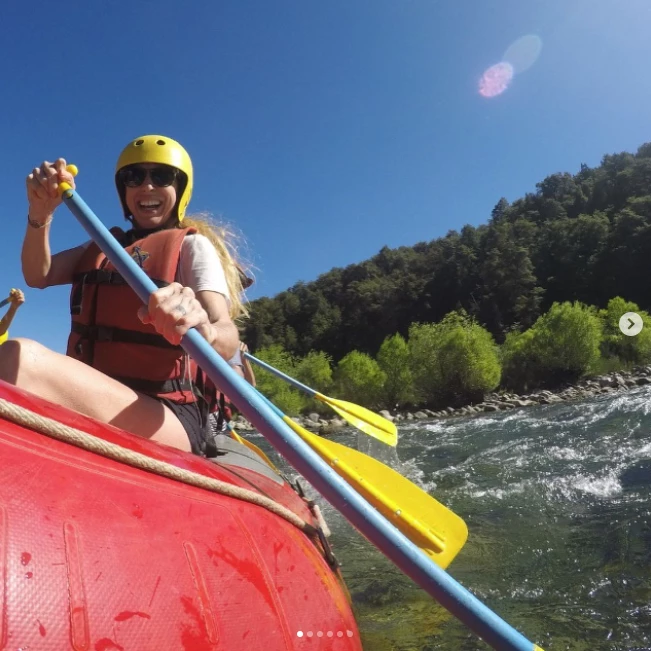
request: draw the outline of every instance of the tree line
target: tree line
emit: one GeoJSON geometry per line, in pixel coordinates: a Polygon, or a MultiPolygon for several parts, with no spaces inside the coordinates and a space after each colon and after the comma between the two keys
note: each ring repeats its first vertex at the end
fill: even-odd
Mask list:
{"type": "MultiPolygon", "coordinates": [[[[482,402],[485,394],[501,387],[521,393],[575,382],[584,376],[651,363],[651,316],[634,303],[615,296],[602,310],[579,302],[556,303],[527,330],[509,332],[501,345],[497,344],[491,333],[463,310],[453,311],[437,323],[413,323],[405,339],[399,332],[385,338],[374,356],[354,349],[336,363],[325,351],[312,351],[304,357],[294,355],[276,343],[257,352],[259,358],[316,390],[376,409],[421,406],[436,409],[482,402]],[[627,312],[638,312],[645,325],[637,336],[627,337],[619,329],[619,319],[627,312]]],[[[270,373],[261,370],[258,374],[258,388],[285,412],[294,415],[307,410],[328,412],[328,407],[324,408],[270,373]]]]}
{"type": "MultiPolygon", "coordinates": [[[[497,348],[502,386],[525,386],[527,378],[515,378],[530,371],[514,369],[515,360],[533,356],[534,324],[540,333],[554,328],[540,318],[553,319],[560,309],[582,305],[593,316],[606,309],[612,297],[624,297],[644,310],[650,309],[651,297],[645,271],[651,252],[651,143],[645,143],[634,153],[606,154],[597,168],[582,165],[578,174],[558,173],[547,177],[530,193],[510,204],[502,197],[495,207],[487,223],[477,227],[467,225],[440,238],[411,247],[383,248],[377,255],[361,263],[333,269],[310,283],[301,282],[272,298],[261,298],[251,303],[251,317],[243,329],[243,337],[253,351],[275,350],[298,362],[321,354],[330,361],[335,377],[344,360],[361,368],[361,359],[371,358],[379,364],[381,347],[392,337],[400,337],[413,353],[427,328],[446,329],[454,319],[465,320],[467,332],[484,332],[497,348]]],[[[602,329],[598,345],[601,363],[617,364],[603,337],[622,337],[602,329]]],[[[489,377],[497,375],[487,367],[483,372],[489,377]]],[[[409,363],[416,378],[419,372],[409,363]]]]}

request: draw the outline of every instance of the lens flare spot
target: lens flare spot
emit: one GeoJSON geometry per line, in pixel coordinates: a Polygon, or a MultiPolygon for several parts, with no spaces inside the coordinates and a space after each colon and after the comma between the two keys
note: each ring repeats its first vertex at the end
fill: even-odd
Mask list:
{"type": "Polygon", "coordinates": [[[530,34],[521,37],[515,41],[508,47],[501,60],[511,64],[515,74],[519,74],[530,68],[536,62],[540,55],[542,50],[542,41],[540,37],[534,34],[530,34]]]}
{"type": "Polygon", "coordinates": [[[509,86],[513,78],[514,72],[512,65],[506,61],[502,61],[488,68],[483,74],[479,82],[479,93],[483,96],[489,98],[495,97],[503,93],[509,86]]]}

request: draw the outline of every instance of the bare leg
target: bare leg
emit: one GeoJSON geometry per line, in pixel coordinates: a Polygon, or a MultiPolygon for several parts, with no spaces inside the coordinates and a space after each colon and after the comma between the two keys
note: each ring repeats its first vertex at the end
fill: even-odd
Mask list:
{"type": "Polygon", "coordinates": [[[156,400],[135,391],[78,360],[56,353],[31,340],[18,338],[8,341],[0,347],[0,379],[48,400],[140,436],[186,451],[190,451],[190,444],[185,430],[173,412],[156,400]]]}

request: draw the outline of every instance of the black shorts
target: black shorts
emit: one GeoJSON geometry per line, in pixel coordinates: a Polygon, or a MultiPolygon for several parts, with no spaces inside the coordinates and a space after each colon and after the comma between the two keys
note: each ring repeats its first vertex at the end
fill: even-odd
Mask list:
{"type": "Polygon", "coordinates": [[[155,398],[160,402],[169,408],[177,417],[183,426],[187,434],[191,447],[193,453],[201,456],[205,456],[206,446],[206,436],[208,425],[208,405],[202,400],[192,403],[182,404],[176,403],[164,398],[155,398]]]}

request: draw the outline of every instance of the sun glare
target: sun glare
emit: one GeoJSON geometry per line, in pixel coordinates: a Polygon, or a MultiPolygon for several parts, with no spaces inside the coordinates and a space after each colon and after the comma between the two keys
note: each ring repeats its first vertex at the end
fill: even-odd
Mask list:
{"type": "Polygon", "coordinates": [[[542,39],[536,35],[530,34],[521,37],[512,43],[505,52],[500,62],[489,67],[483,74],[479,82],[479,93],[484,97],[491,98],[500,95],[509,88],[515,75],[523,72],[532,67],[539,57],[542,49],[542,39]]]}
{"type": "Polygon", "coordinates": [[[489,98],[497,96],[503,93],[509,86],[513,78],[514,72],[512,65],[508,62],[502,61],[488,68],[483,74],[479,82],[479,93],[483,96],[489,98]]]}

